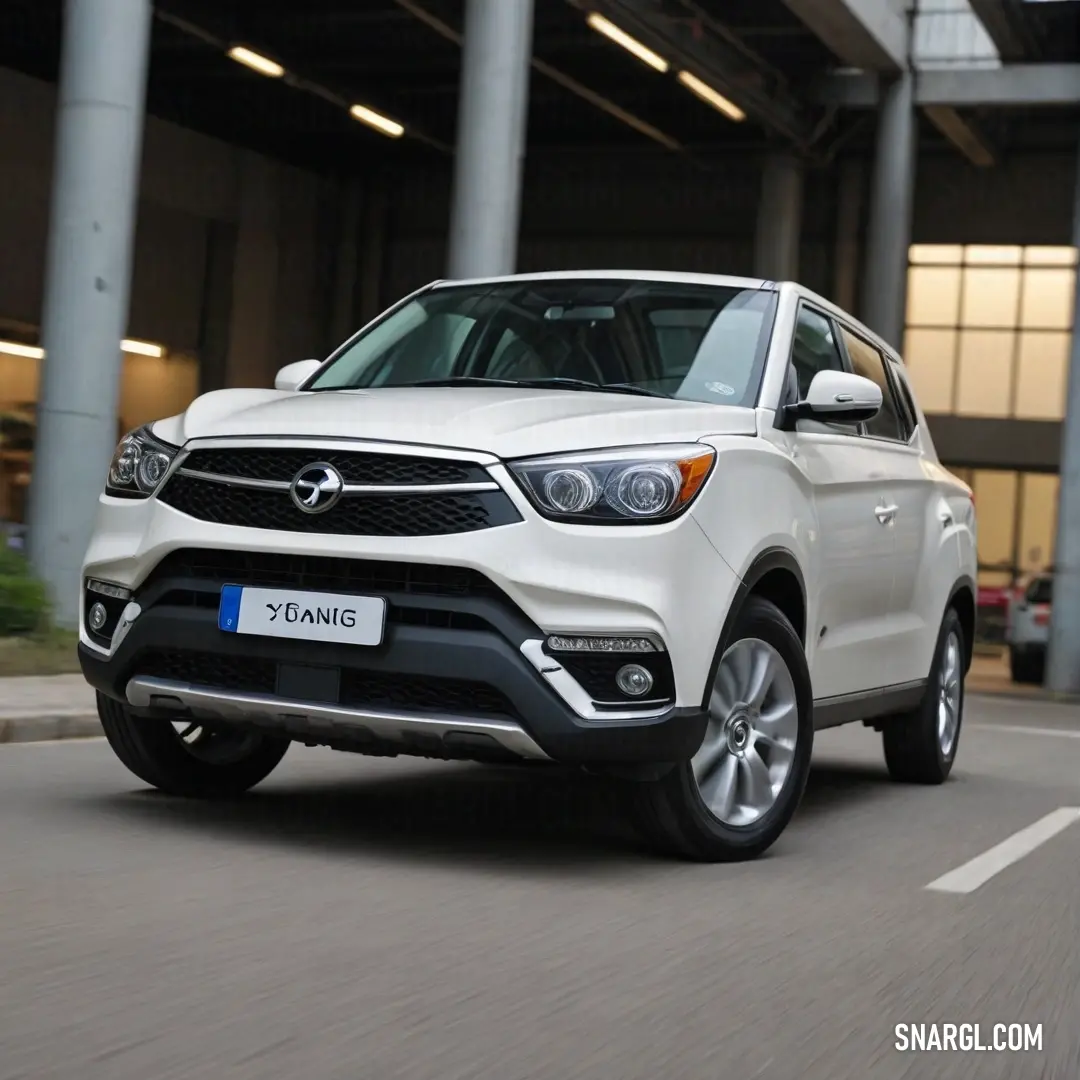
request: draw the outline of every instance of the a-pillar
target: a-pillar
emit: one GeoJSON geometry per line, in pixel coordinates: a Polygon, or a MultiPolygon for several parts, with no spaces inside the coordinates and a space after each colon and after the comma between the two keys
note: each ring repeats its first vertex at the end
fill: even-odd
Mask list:
{"type": "Polygon", "coordinates": [[[917,147],[917,124],[914,106],[914,78],[909,71],[897,77],[882,81],[868,229],[863,277],[864,288],[862,315],[867,326],[895,348],[901,349],[905,315],[908,256],[911,234],[917,147]]]}
{"type": "Polygon", "coordinates": [[[533,21],[533,0],[467,0],[451,222],[448,276],[453,280],[513,273],[516,265],[533,21]]]}
{"type": "Polygon", "coordinates": [[[97,502],[115,443],[123,341],[128,317],[133,242],[136,219],[152,9],[151,0],[65,0],[42,333],[46,357],[43,364],[30,508],[29,552],[33,566],[49,588],[55,620],[64,627],[77,626],[80,592],[80,570],[95,520],[97,502]]]}
{"type": "Polygon", "coordinates": [[[762,169],[761,192],[757,216],[754,275],[776,281],[797,280],[799,272],[799,254],[803,201],[804,168],[801,160],[792,155],[776,153],[766,158],[762,169]]]}
{"type": "MultiPolygon", "coordinates": [[[[1046,684],[1053,692],[1080,692],[1080,274],[1078,272],[1065,417],[1062,427],[1057,532],[1055,548],[1053,596],[1046,684]]],[[[1073,217],[1073,244],[1080,248],[1080,152],[1078,152],[1073,217]]]]}

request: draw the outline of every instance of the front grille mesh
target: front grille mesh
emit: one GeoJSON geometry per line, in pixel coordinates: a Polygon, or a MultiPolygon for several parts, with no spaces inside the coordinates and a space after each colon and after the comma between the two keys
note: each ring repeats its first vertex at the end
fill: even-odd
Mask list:
{"type": "Polygon", "coordinates": [[[458,534],[481,530],[521,520],[507,496],[503,492],[459,494],[377,495],[346,496],[324,514],[308,514],[299,509],[286,491],[248,489],[221,484],[177,473],[169,480],[159,498],[163,502],[192,517],[215,524],[307,534],[403,537],[458,534]]]}
{"type": "MultiPolygon", "coordinates": [[[[452,713],[460,715],[501,715],[513,717],[517,714],[509,700],[496,688],[481,682],[352,669],[343,669],[341,676],[340,704],[346,708],[452,713]]],[[[276,694],[277,666],[276,661],[183,650],[145,652],[133,663],[131,675],[181,682],[208,688],[271,695],[276,694]]]]}

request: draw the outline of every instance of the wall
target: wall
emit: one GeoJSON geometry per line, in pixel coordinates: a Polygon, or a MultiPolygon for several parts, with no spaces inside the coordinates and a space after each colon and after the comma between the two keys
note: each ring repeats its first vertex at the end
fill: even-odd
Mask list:
{"type": "MultiPolygon", "coordinates": [[[[322,290],[316,286],[325,267],[323,213],[336,188],[326,180],[151,117],[146,125],[128,335],[164,344],[172,352],[195,357],[205,345],[205,314],[212,298],[207,295],[209,241],[214,225],[235,224],[235,280],[227,280],[229,332],[223,343],[225,375],[267,384],[279,365],[325,347],[327,314],[322,290]],[[253,202],[262,205],[262,216],[248,212],[253,202]]],[[[0,68],[0,247],[0,319],[40,325],[53,149],[55,89],[52,85],[0,68]]]]}
{"type": "MultiPolygon", "coordinates": [[[[750,154],[701,168],[669,153],[644,153],[549,155],[527,159],[523,191],[519,267],[523,271],[577,268],[683,269],[702,272],[752,274],[755,224],[760,188],[760,162],[750,154]]],[[[382,283],[384,302],[446,273],[446,234],[450,200],[449,168],[406,174],[394,184],[387,258],[382,283]]],[[[830,292],[836,188],[830,171],[812,171],[807,175],[801,253],[801,278],[818,291],[830,292]]]]}

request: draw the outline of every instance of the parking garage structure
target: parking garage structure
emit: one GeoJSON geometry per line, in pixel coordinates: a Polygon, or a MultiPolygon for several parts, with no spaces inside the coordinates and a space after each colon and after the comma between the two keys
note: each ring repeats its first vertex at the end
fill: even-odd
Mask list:
{"type": "Polygon", "coordinates": [[[1056,600],[1049,681],[1056,689],[1080,689],[1080,428],[1076,316],[1080,117],[1080,5],[1072,0],[866,0],[392,0],[243,3],[229,0],[10,0],[0,18],[0,129],[5,143],[0,208],[0,519],[15,531],[29,525],[28,551],[53,593],[60,622],[74,624],[79,567],[103,470],[119,433],[184,408],[196,394],[224,386],[268,385],[282,364],[325,353],[397,298],[432,279],[535,270],[616,267],[793,277],[845,307],[903,351],[943,462],[973,485],[980,516],[981,633],[995,637],[995,599],[1026,573],[1054,567],[1056,600]]]}

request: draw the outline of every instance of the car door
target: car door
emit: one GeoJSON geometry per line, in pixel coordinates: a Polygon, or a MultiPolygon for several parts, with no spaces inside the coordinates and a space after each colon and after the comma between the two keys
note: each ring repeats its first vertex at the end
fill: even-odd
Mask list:
{"type": "Polygon", "coordinates": [[[934,512],[940,499],[932,475],[924,466],[913,407],[904,397],[903,377],[896,363],[852,327],[839,323],[840,339],[854,372],[877,383],[883,393],[880,413],[863,425],[863,439],[874,446],[881,473],[880,490],[883,504],[889,513],[883,527],[891,536],[891,591],[885,614],[887,622],[883,630],[888,643],[888,685],[900,685],[925,678],[928,671],[927,640],[936,638],[936,630],[943,613],[944,591],[951,585],[937,580],[946,569],[954,570],[955,559],[948,559],[949,567],[944,569],[937,555],[946,521],[934,512]]]}
{"type": "MultiPolygon", "coordinates": [[[[812,547],[815,560],[808,573],[808,587],[816,592],[812,623],[807,629],[808,653],[815,701],[885,686],[888,655],[888,613],[892,584],[892,534],[874,512],[883,505],[882,481],[887,467],[878,444],[862,437],[859,425],[824,424],[802,420],[790,435],[793,459],[811,485],[819,533],[812,547]]],[[[820,369],[850,370],[832,317],[803,301],[797,316],[792,352],[792,366],[800,400],[805,396],[812,378],[820,369]]]]}

